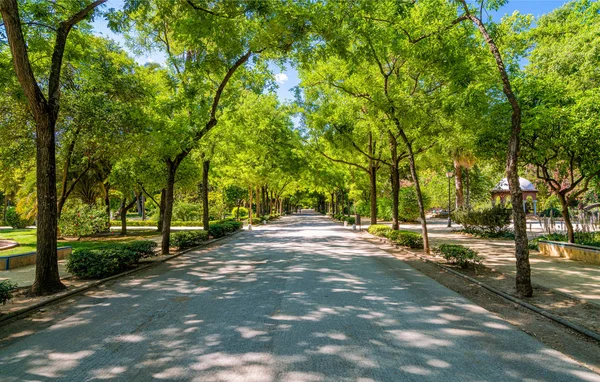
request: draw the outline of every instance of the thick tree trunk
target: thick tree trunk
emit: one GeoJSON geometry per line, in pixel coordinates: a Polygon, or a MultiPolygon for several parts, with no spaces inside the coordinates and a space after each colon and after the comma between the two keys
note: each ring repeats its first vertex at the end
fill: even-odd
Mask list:
{"type": "Polygon", "coordinates": [[[402,139],[406,146],[408,155],[409,163],[409,167],[411,175],[414,185],[416,193],[419,210],[423,238],[424,250],[428,255],[430,251],[428,236],[428,232],[423,199],[418,177],[414,155],[411,142],[410,142],[402,129],[400,129],[400,135],[402,139]]]}
{"type": "Polygon", "coordinates": [[[470,176],[468,168],[465,168],[465,172],[466,190],[466,206],[467,210],[470,210],[470,181],[469,176],[470,176]]]}
{"type": "Polygon", "coordinates": [[[372,134],[373,133],[369,132],[369,143],[368,147],[369,159],[369,169],[370,191],[370,224],[373,225],[377,224],[377,176],[378,164],[372,159],[375,153],[375,145],[372,138],[372,134]]]}
{"type": "Polygon", "coordinates": [[[132,201],[128,204],[126,204],[126,199],[127,201],[126,195],[122,200],[120,209],[121,227],[121,235],[125,236],[126,234],[127,236],[127,213],[137,202],[140,198],[140,194],[137,194],[132,201]]]}
{"type": "Polygon", "coordinates": [[[466,0],[460,0],[468,17],[478,28],[485,40],[495,60],[503,86],[503,91],[512,109],[511,126],[511,135],[508,147],[506,170],[511,197],[513,212],[513,221],[515,236],[516,280],[516,289],[518,294],[523,297],[530,297],[533,293],[529,260],[529,253],[526,226],[526,215],[523,209],[523,198],[520,186],[518,171],[518,159],[520,147],[521,115],[521,109],[514,93],[499,49],[487,31],[482,21],[470,12],[466,0]]]}
{"type": "Polygon", "coordinates": [[[60,279],[58,267],[57,248],[57,203],[54,122],[47,119],[44,123],[43,118],[38,118],[36,125],[37,141],[36,172],[38,213],[37,218],[37,236],[35,280],[31,290],[34,295],[41,295],[52,294],[65,288],[60,279]]]}
{"type": "Polygon", "coordinates": [[[203,163],[202,186],[203,186],[202,200],[203,208],[203,229],[207,232],[209,229],[209,223],[210,219],[209,214],[209,188],[208,190],[209,184],[209,178],[210,160],[204,160],[203,163]]]}
{"type": "Polygon", "coordinates": [[[464,208],[464,194],[462,170],[462,167],[458,161],[454,160],[455,186],[455,192],[456,198],[455,205],[456,209],[460,209],[464,208]]]}
{"type": "Polygon", "coordinates": [[[573,225],[570,216],[568,202],[566,195],[562,193],[558,192],[556,193],[561,204],[561,213],[567,230],[568,242],[571,243],[575,243],[574,232],[573,225]]]}
{"type": "Polygon", "coordinates": [[[164,211],[162,229],[162,233],[161,254],[168,255],[170,247],[170,232],[173,208],[175,175],[178,165],[174,162],[170,160],[167,160],[167,181],[164,198],[164,211]]]}
{"type": "Polygon", "coordinates": [[[110,226],[110,215],[111,211],[110,202],[110,183],[108,182],[102,182],[103,194],[104,199],[105,211],[107,215],[108,223],[109,228],[110,226]]]}

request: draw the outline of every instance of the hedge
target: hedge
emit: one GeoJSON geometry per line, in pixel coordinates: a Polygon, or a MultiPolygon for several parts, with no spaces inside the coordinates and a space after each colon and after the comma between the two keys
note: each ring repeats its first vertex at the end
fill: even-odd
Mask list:
{"type": "Polygon", "coordinates": [[[92,249],[82,249],[74,251],[68,258],[66,266],[67,271],[79,277],[95,279],[104,278],[124,271],[136,264],[141,256],[139,253],[132,251],[121,245],[113,245],[92,249]]]}
{"type": "Polygon", "coordinates": [[[482,259],[477,253],[477,252],[471,249],[461,245],[453,244],[443,244],[433,249],[434,253],[436,253],[443,256],[448,262],[456,264],[463,268],[467,268],[469,264],[474,263],[481,264],[482,259]]]}
{"type": "Polygon", "coordinates": [[[396,244],[407,247],[415,249],[423,249],[424,245],[422,235],[418,233],[410,231],[400,230],[392,230],[388,233],[387,238],[391,240],[396,244]]]}
{"type": "Polygon", "coordinates": [[[229,220],[225,220],[227,221],[222,221],[209,225],[209,235],[215,238],[224,237],[226,234],[234,232],[238,230],[242,227],[242,223],[237,221],[229,220]]]}
{"type": "Polygon", "coordinates": [[[196,230],[194,231],[183,231],[171,233],[170,238],[170,243],[174,246],[180,248],[188,248],[200,245],[204,241],[208,240],[209,233],[204,230],[196,230]]]}
{"type": "Polygon", "coordinates": [[[385,237],[392,231],[392,228],[388,226],[384,225],[376,225],[378,224],[369,226],[368,230],[367,231],[372,234],[376,236],[385,237]]]}

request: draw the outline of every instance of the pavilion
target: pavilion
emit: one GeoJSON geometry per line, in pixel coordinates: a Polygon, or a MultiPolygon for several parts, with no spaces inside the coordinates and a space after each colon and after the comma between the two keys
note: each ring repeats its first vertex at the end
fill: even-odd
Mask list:
{"type": "MultiPolygon", "coordinates": [[[[537,215],[537,195],[538,191],[532,183],[528,180],[524,178],[519,178],[520,187],[523,194],[523,207],[526,211],[526,201],[528,197],[531,197],[533,202],[533,209],[534,215],[537,215]]],[[[496,205],[496,201],[499,197],[500,203],[504,206],[508,197],[510,200],[510,192],[508,183],[507,178],[504,178],[491,190],[492,206],[496,205]]]]}

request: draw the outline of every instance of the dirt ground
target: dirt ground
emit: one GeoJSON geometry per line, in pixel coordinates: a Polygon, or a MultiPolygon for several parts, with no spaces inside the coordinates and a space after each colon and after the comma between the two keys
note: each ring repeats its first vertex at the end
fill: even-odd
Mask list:
{"type": "MultiPolygon", "coordinates": [[[[445,271],[438,266],[423,260],[414,253],[408,250],[395,248],[380,239],[364,234],[364,239],[378,245],[389,253],[397,257],[424,274],[509,322],[548,346],[569,356],[588,367],[596,372],[600,372],[600,343],[551,320],[503,298],[467,280],[445,271]]],[[[573,298],[561,293],[534,286],[534,296],[525,301],[596,332],[600,332],[600,306],[573,298]]],[[[502,274],[482,266],[466,270],[456,267],[452,268],[481,282],[499,289],[508,294],[515,295],[514,276],[502,274]]],[[[444,260],[431,256],[431,260],[444,264],[444,260]]]]}

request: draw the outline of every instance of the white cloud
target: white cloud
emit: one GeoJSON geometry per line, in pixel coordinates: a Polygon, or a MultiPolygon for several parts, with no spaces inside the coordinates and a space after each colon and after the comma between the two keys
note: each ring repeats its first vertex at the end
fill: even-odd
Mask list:
{"type": "Polygon", "coordinates": [[[149,63],[154,63],[155,62],[152,58],[148,58],[147,61],[149,63]]]}
{"type": "Polygon", "coordinates": [[[288,80],[288,76],[284,73],[277,73],[279,74],[275,74],[275,76],[274,76],[277,83],[282,84],[288,80]]]}

